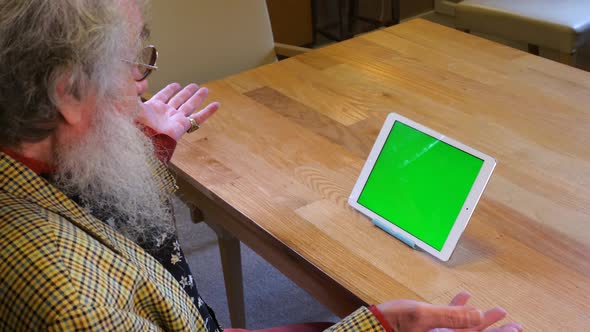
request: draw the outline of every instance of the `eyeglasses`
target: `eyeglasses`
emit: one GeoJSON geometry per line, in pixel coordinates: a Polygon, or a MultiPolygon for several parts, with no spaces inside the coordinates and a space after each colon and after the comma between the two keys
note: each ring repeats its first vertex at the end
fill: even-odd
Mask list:
{"type": "Polygon", "coordinates": [[[124,61],[134,65],[132,72],[134,80],[138,82],[145,80],[153,71],[158,69],[156,62],[158,57],[158,53],[154,45],[150,45],[141,50],[137,61],[130,61],[126,60],[124,61]]]}

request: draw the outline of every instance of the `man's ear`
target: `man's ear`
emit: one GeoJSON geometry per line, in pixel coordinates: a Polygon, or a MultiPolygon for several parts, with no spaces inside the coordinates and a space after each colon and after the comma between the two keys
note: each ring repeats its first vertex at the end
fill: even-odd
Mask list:
{"type": "Polygon", "coordinates": [[[79,97],[73,94],[69,87],[70,83],[70,75],[66,74],[67,75],[63,75],[59,78],[55,87],[55,93],[57,105],[57,110],[62,116],[65,122],[70,125],[77,125],[82,119],[81,101],[79,97]]]}

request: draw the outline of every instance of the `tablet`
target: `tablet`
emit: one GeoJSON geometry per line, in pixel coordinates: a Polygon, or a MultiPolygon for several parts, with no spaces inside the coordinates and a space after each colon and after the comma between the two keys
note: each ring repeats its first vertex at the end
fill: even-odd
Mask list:
{"type": "Polygon", "coordinates": [[[388,232],[401,235],[425,251],[443,261],[448,261],[479,200],[494,169],[496,162],[494,158],[395,113],[390,113],[381,130],[349,198],[349,205],[388,228],[388,232]]]}

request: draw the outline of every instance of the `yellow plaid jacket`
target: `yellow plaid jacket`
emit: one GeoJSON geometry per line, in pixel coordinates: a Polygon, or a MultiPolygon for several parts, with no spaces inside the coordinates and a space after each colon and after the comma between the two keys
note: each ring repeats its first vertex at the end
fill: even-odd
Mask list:
{"type": "MultiPolygon", "coordinates": [[[[94,331],[205,331],[204,322],[191,300],[173,277],[153,258],[137,245],[106,224],[89,214],[50,183],[4,153],[0,153],[0,331],[26,331],[30,330],[67,331],[89,330],[94,331]]],[[[365,308],[361,308],[329,330],[335,331],[383,331],[379,321],[365,308]]],[[[155,171],[165,175],[162,185],[171,193],[174,189],[174,181],[163,165],[159,164],[155,171]]]]}

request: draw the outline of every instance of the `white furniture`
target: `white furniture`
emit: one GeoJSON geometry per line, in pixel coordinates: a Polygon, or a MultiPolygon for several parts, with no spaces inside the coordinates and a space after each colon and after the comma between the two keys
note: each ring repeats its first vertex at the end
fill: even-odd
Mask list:
{"type": "Polygon", "coordinates": [[[467,0],[456,4],[455,11],[457,28],[470,31],[490,34],[509,39],[528,43],[530,53],[538,54],[539,46],[560,52],[560,61],[574,66],[577,49],[590,40],[590,1],[583,0],[467,0]]]}
{"type": "Polygon", "coordinates": [[[274,43],[271,25],[265,0],[177,0],[173,1],[153,0],[150,20],[151,41],[159,51],[158,65],[160,69],[150,76],[150,92],[158,91],[170,82],[178,82],[183,85],[194,82],[203,83],[276,61],[276,54],[292,56],[308,50],[300,47],[274,43]]]}

